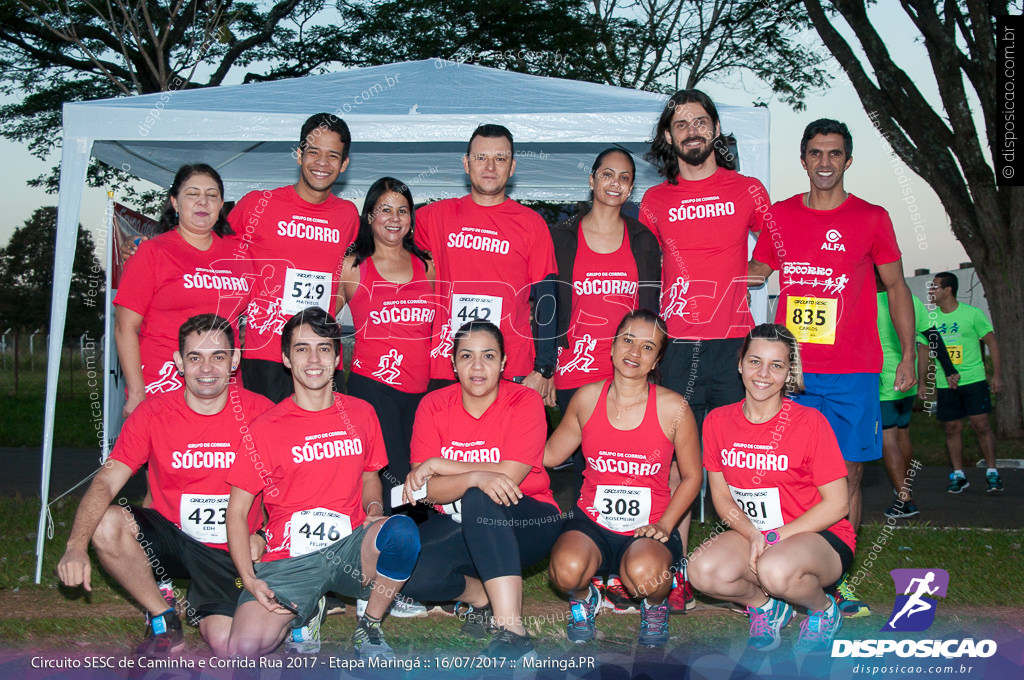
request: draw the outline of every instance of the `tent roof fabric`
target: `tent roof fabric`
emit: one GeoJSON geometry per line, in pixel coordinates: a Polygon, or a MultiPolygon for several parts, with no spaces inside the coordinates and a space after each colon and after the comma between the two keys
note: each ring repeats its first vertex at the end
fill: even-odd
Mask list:
{"type": "MultiPolygon", "coordinates": [[[[460,161],[473,128],[486,121],[508,126],[516,141],[517,169],[509,189],[513,198],[561,201],[586,200],[589,196],[587,177],[595,155],[612,144],[623,145],[639,159],[645,151],[666,95],[590,83],[535,76],[437,59],[429,59],[272,82],[164,92],[142,96],[65,104],[64,136],[94,140],[93,154],[104,162],[166,187],[181,164],[200,161],[210,163],[223,175],[228,199],[236,199],[248,191],[293,183],[297,177],[293,151],[302,122],[316,111],[333,112],[346,120],[352,132],[352,162],[335,189],[342,196],[358,200],[377,177],[391,175],[408,182],[417,201],[463,195],[468,189],[460,161]]],[[[768,111],[762,108],[719,106],[724,130],[737,135],[743,171],[768,182],[768,111]]],[[[651,165],[639,161],[635,199],[660,179],[651,165]]]]}

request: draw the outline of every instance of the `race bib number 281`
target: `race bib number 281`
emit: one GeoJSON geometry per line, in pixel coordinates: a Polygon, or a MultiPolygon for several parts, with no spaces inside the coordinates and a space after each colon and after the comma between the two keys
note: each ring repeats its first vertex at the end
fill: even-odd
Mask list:
{"type": "Polygon", "coordinates": [[[763,532],[783,526],[784,522],[781,510],[779,489],[775,487],[752,489],[743,489],[734,487],[730,485],[729,490],[734,500],[756,529],[763,532]]]}

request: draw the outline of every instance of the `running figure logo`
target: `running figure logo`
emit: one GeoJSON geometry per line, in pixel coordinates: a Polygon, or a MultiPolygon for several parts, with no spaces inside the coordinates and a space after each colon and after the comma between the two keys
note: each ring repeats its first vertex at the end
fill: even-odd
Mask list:
{"type": "Polygon", "coordinates": [[[182,383],[176,366],[172,360],[164,363],[160,370],[158,379],[145,386],[145,392],[148,394],[157,394],[176,391],[182,387],[182,383]]]}
{"type": "Polygon", "coordinates": [[[665,294],[668,296],[668,302],[664,306],[663,318],[668,318],[672,316],[682,316],[688,301],[684,296],[688,293],[690,282],[680,275],[665,294]]]}
{"type": "Polygon", "coordinates": [[[444,357],[451,357],[453,347],[452,330],[450,321],[443,324],[437,346],[431,349],[430,354],[431,358],[444,357]]]}
{"type": "Polygon", "coordinates": [[[389,385],[401,385],[398,381],[400,374],[399,368],[405,355],[400,354],[396,349],[392,348],[388,353],[380,357],[378,370],[373,373],[372,376],[389,385]]]}
{"type": "Polygon", "coordinates": [[[881,630],[911,632],[927,630],[934,621],[937,603],[934,597],[946,597],[949,580],[948,572],[942,569],[895,569],[890,572],[894,582],[897,594],[890,619],[881,630]]]}
{"type": "Polygon", "coordinates": [[[592,367],[594,360],[592,353],[596,347],[597,341],[589,334],[584,334],[581,339],[575,341],[573,352],[574,358],[562,366],[558,368],[559,373],[563,375],[568,372],[574,370],[586,373],[592,371],[592,367]]]}

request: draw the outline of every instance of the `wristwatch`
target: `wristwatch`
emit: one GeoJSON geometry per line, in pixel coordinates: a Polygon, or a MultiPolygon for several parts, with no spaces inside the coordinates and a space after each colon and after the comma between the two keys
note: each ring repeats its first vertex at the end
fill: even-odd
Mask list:
{"type": "Polygon", "coordinates": [[[541,375],[544,379],[550,379],[553,375],[555,369],[554,366],[542,366],[534,365],[534,371],[541,375]]]}
{"type": "Polygon", "coordinates": [[[768,546],[773,546],[781,540],[781,537],[778,531],[774,530],[770,530],[764,533],[765,541],[768,546]]]}

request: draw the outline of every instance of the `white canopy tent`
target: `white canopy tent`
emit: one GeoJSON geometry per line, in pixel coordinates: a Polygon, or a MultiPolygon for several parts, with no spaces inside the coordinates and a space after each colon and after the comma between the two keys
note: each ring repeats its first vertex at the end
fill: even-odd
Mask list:
{"type": "MultiPolygon", "coordinates": [[[[80,205],[90,156],[159,185],[168,186],[180,164],[208,162],[223,176],[227,200],[236,200],[248,191],[294,183],[297,173],[293,152],[303,120],[319,111],[333,112],[346,120],[352,132],[351,163],[336,187],[336,194],[358,201],[376,178],[389,174],[407,182],[417,201],[463,195],[468,190],[460,160],[472,130],[482,122],[504,124],[515,137],[517,166],[510,188],[512,198],[557,201],[587,200],[589,194],[587,176],[597,152],[613,144],[627,148],[639,159],[645,151],[666,96],[623,88],[523,74],[435,59],[427,59],[274,82],[166,92],[150,95],[65,104],[46,397],[36,583],[40,582],[52,451],[57,380],[80,205]]],[[[769,185],[769,115],[766,108],[719,106],[723,130],[736,135],[743,172],[769,185]]],[[[650,164],[638,162],[634,200],[660,179],[650,164]]]]}

